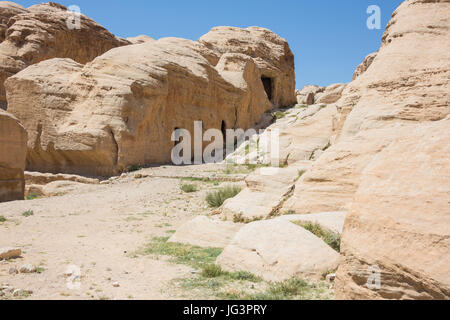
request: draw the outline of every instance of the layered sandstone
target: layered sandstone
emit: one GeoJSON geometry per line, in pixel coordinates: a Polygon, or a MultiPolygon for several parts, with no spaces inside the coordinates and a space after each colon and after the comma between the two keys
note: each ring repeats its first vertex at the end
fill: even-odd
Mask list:
{"type": "Polygon", "coordinates": [[[25,130],[16,118],[4,111],[0,109],[0,202],[16,200],[23,200],[24,196],[24,174],[26,150],[27,138],[27,134],[25,130]]]}
{"type": "MultiPolygon", "coordinates": [[[[294,69],[292,55],[286,42],[268,30],[253,27],[251,33],[244,32],[252,45],[267,46],[267,50],[254,52],[249,55],[240,52],[239,47],[231,47],[222,51],[211,45],[206,46],[200,42],[174,38],[167,38],[113,49],[84,65],[69,59],[51,59],[31,66],[7,80],[6,85],[9,110],[19,118],[29,133],[27,164],[28,170],[49,172],[107,176],[121,172],[131,165],[166,163],[171,161],[171,153],[174,143],[171,138],[174,128],[185,128],[193,134],[194,121],[202,121],[204,130],[212,128],[220,129],[239,128],[245,129],[255,126],[263,113],[273,108],[262,78],[264,74],[275,79],[294,78],[294,69]],[[278,54],[286,61],[273,60],[278,54]]],[[[276,103],[290,103],[294,96],[294,88],[290,87],[274,95],[276,103]]]]}
{"type": "Polygon", "coordinates": [[[337,105],[340,112],[332,145],[317,161],[298,183],[293,196],[284,207],[299,213],[310,213],[326,211],[350,211],[343,234],[343,260],[337,278],[337,298],[449,298],[448,265],[450,260],[448,218],[450,214],[448,201],[450,190],[448,175],[450,168],[448,160],[450,99],[450,21],[448,17],[450,6],[448,1],[430,1],[410,0],[404,2],[396,11],[384,34],[381,48],[369,68],[346,87],[337,105]],[[381,289],[370,290],[366,284],[370,277],[367,272],[373,264],[381,270],[381,289]]]}
{"type": "Polygon", "coordinates": [[[71,28],[75,16],[64,6],[54,3],[35,5],[27,9],[10,2],[0,2],[0,9],[1,18],[0,29],[0,104],[6,109],[6,98],[3,83],[9,77],[24,69],[28,66],[50,58],[70,58],[80,63],[87,63],[110,49],[131,43],[126,40],[118,39],[104,28],[91,19],[81,14],[79,28],[71,28]]]}
{"type": "Polygon", "coordinates": [[[199,42],[220,55],[228,53],[237,53],[244,54],[253,58],[260,72],[264,82],[265,88],[268,93],[269,99],[276,107],[290,106],[297,104],[295,93],[295,75],[292,71],[294,70],[294,56],[286,40],[278,36],[268,29],[257,27],[251,27],[244,29],[233,27],[215,27],[208,33],[200,38],[199,42]]]}

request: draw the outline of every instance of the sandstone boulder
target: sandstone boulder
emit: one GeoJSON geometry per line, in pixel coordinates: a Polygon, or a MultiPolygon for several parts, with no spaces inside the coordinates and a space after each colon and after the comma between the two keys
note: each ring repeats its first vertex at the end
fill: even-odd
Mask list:
{"type": "Polygon", "coordinates": [[[70,58],[80,63],[86,63],[112,48],[128,44],[127,40],[120,40],[90,18],[80,14],[80,29],[69,29],[68,22],[75,16],[66,7],[52,2],[33,6],[27,9],[9,2],[2,2],[0,9],[1,16],[0,33],[0,104],[6,109],[6,98],[3,84],[6,79],[29,66],[44,60],[57,57],[64,58],[70,58]]]}
{"type": "Polygon", "coordinates": [[[314,279],[320,279],[325,271],[334,270],[338,266],[339,254],[331,248],[323,241],[304,229],[287,221],[277,220],[268,220],[253,223],[246,225],[238,232],[233,240],[218,258],[216,262],[226,270],[233,271],[245,270],[259,276],[268,281],[283,281],[295,277],[314,279]]]}
{"type": "Polygon", "coordinates": [[[316,95],[322,93],[325,89],[326,88],[315,85],[307,85],[301,89],[296,91],[297,103],[303,105],[310,105],[314,104],[315,99],[316,95]],[[308,98],[309,96],[309,100],[308,102],[308,98]]]}
{"type": "Polygon", "coordinates": [[[27,134],[24,128],[15,117],[0,109],[0,202],[4,201],[23,200],[24,196],[24,174],[27,140],[27,134]]]}
{"type": "Polygon", "coordinates": [[[169,240],[169,242],[188,244],[195,246],[211,248],[223,248],[227,246],[241,227],[241,225],[233,223],[214,220],[207,217],[201,216],[190,221],[181,226],[169,240]]]}
{"type": "MultiPolygon", "coordinates": [[[[7,80],[6,84],[9,110],[21,120],[29,133],[27,164],[28,170],[35,171],[107,176],[117,174],[132,165],[170,163],[173,145],[172,134],[175,128],[184,128],[193,133],[194,121],[202,121],[204,130],[212,128],[220,129],[236,127],[246,129],[253,127],[264,113],[273,107],[265,90],[263,73],[277,80],[275,87],[283,86],[274,96],[276,104],[290,103],[295,92],[292,84],[285,88],[285,82],[292,82],[294,78],[293,57],[286,42],[268,30],[254,28],[243,32],[243,41],[248,41],[248,45],[243,45],[249,55],[242,53],[240,45],[223,48],[213,42],[207,46],[203,44],[211,35],[201,42],[172,38],[168,38],[112,49],[84,66],[70,59],[50,59],[31,66],[7,80]],[[267,49],[250,52],[253,47],[258,48],[258,44],[267,49]]],[[[233,36],[239,36],[240,32],[232,32],[233,36]]]]}

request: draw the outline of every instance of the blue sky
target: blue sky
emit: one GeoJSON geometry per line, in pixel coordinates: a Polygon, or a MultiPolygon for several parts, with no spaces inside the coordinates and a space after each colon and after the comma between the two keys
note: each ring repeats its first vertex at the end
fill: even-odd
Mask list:
{"type": "MultiPolygon", "coordinates": [[[[398,0],[282,0],[278,1],[260,0],[190,0],[162,0],[158,1],[148,0],[85,0],[55,1],[65,5],[78,5],[83,13],[97,21],[117,36],[126,37],[146,34],[156,39],[169,36],[181,37],[196,40],[215,26],[226,25],[239,27],[258,26],[267,28],[287,39],[295,55],[297,88],[301,88],[307,84],[329,85],[334,83],[351,81],[353,71],[366,55],[377,50],[380,45],[382,34],[393,12],[402,1],[398,0]],[[366,12],[369,5],[378,5],[381,9],[381,30],[369,30],[365,25],[369,16],[366,12]]],[[[14,1],[27,7],[44,1],[14,1]]]]}

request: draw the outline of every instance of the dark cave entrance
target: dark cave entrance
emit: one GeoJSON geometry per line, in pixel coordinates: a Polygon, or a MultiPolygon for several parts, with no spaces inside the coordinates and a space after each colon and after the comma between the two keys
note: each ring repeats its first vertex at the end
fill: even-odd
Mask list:
{"type": "Polygon", "coordinates": [[[265,91],[269,100],[272,101],[273,95],[273,79],[268,77],[261,77],[261,80],[263,84],[265,91]]]}

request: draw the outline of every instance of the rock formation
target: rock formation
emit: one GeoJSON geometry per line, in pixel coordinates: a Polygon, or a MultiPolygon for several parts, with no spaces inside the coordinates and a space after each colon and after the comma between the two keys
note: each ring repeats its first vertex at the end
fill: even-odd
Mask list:
{"type": "Polygon", "coordinates": [[[333,270],[337,267],[340,255],[320,239],[308,231],[288,221],[278,220],[270,220],[250,223],[241,229],[216,261],[226,270],[235,271],[245,270],[261,277],[267,281],[283,281],[295,277],[311,279],[320,279],[324,272],[333,270]]]}
{"type": "Polygon", "coordinates": [[[0,42],[0,105],[6,110],[6,98],[3,84],[5,80],[28,66],[50,58],[70,58],[79,63],[86,63],[114,47],[125,45],[131,43],[125,40],[118,39],[97,23],[84,15],[80,15],[80,29],[69,29],[68,22],[74,15],[63,6],[52,2],[33,6],[27,9],[11,2],[3,1],[0,4],[0,42]]]}
{"type": "Polygon", "coordinates": [[[6,85],[9,111],[19,118],[29,133],[27,168],[32,171],[108,176],[123,171],[129,166],[170,162],[173,145],[171,138],[174,128],[184,128],[193,133],[194,121],[202,121],[204,129],[249,128],[255,126],[262,114],[276,106],[295,103],[293,56],[286,41],[266,29],[258,28],[241,29],[233,28],[215,28],[199,42],[173,38],[167,38],[113,49],[84,65],[69,59],[51,59],[31,66],[7,80],[6,85]],[[217,34],[221,35],[222,29],[231,34],[229,44],[216,42],[217,34]],[[233,46],[235,37],[242,37],[242,45],[233,46]],[[272,87],[266,87],[268,78],[272,83],[272,87]]]}
{"type": "Polygon", "coordinates": [[[16,200],[23,200],[25,184],[24,179],[24,172],[26,152],[27,134],[25,130],[20,124],[16,118],[4,111],[0,109],[0,202],[16,200]]]}
{"type": "Polygon", "coordinates": [[[381,48],[369,69],[346,87],[337,105],[340,112],[332,145],[316,162],[297,184],[293,197],[285,203],[285,208],[300,213],[311,213],[327,211],[350,211],[343,234],[343,261],[338,272],[336,285],[338,298],[449,298],[449,231],[448,227],[450,186],[448,176],[450,169],[448,160],[450,99],[448,93],[450,89],[450,21],[448,17],[450,6],[449,1],[435,1],[407,0],[397,9],[384,34],[381,48]],[[369,277],[368,268],[375,265],[381,269],[381,290],[368,290],[366,283],[369,277]]]}
{"type": "Polygon", "coordinates": [[[376,52],[367,56],[364,60],[356,69],[353,76],[353,80],[354,80],[367,71],[367,70],[371,65],[376,57],[378,52],[376,52]]]}

